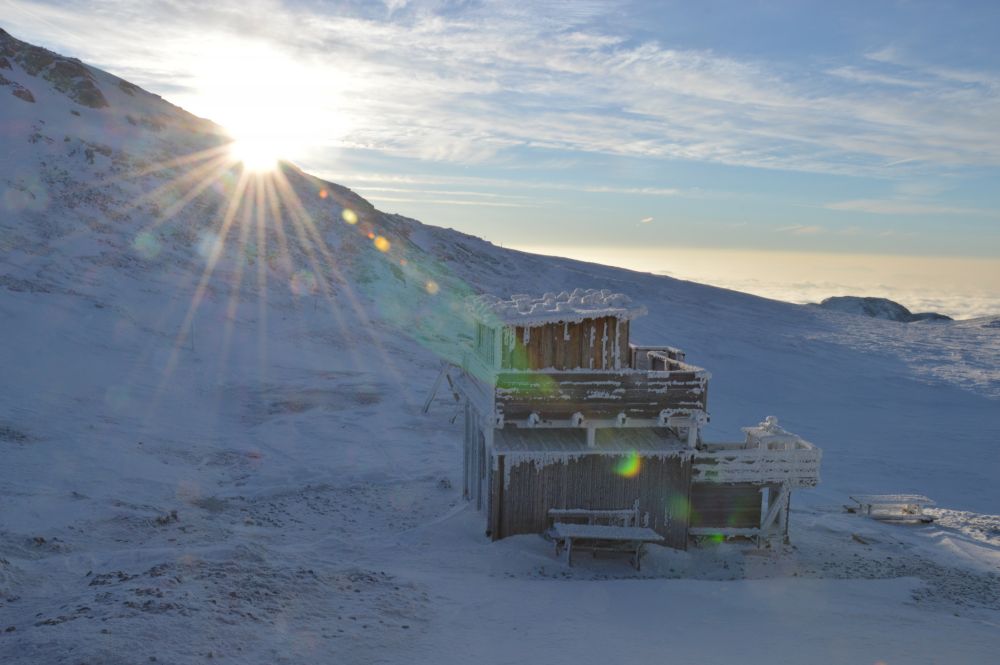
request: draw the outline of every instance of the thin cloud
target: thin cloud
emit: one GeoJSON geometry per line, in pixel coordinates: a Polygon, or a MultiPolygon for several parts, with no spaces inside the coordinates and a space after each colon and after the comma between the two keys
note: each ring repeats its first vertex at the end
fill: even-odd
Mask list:
{"type": "Polygon", "coordinates": [[[522,203],[504,202],[500,201],[460,199],[425,198],[421,197],[393,197],[373,196],[371,199],[373,203],[380,204],[387,202],[398,203],[417,203],[447,205],[487,207],[518,208],[524,208],[537,207],[537,205],[522,203]]]}
{"type": "Polygon", "coordinates": [[[813,235],[825,233],[827,230],[823,227],[815,225],[791,225],[775,229],[776,232],[789,233],[795,235],[813,235]]]}
{"type": "Polygon", "coordinates": [[[929,84],[926,82],[892,76],[849,66],[845,66],[827,70],[827,74],[837,77],[860,83],[870,83],[900,87],[917,88],[926,88],[929,84]]]}
{"type": "Polygon", "coordinates": [[[648,224],[653,222],[654,218],[650,216],[648,216],[638,220],[643,224],[648,224]]]}
{"type": "MultiPolygon", "coordinates": [[[[581,183],[560,183],[541,181],[523,181],[512,179],[478,177],[474,176],[440,176],[332,171],[316,169],[310,171],[322,178],[347,185],[363,191],[387,191],[394,187],[412,191],[425,191],[425,186],[463,186],[488,187],[593,193],[604,193],[668,197],[686,197],[693,198],[726,197],[731,195],[725,192],[709,192],[697,189],[685,190],[674,188],[636,187],[619,187],[581,183]]],[[[491,194],[495,196],[514,196],[510,195],[491,194]]],[[[478,194],[487,197],[487,192],[478,194]]]]}
{"type": "Polygon", "coordinates": [[[825,204],[825,208],[833,210],[889,215],[934,215],[997,216],[997,212],[988,210],[964,207],[951,206],[929,203],[889,199],[858,199],[829,203],[825,204]]]}
{"type": "MultiPolygon", "coordinates": [[[[635,42],[609,6],[599,2],[544,5],[471,4],[444,10],[434,3],[332,6],[312,3],[287,6],[270,0],[220,0],[192,11],[189,1],[151,4],[132,0],[92,7],[81,23],[80,8],[9,0],[5,6],[5,24],[11,30],[101,65],[155,91],[192,90],[173,99],[206,116],[224,93],[204,86],[200,71],[213,60],[251,44],[263,44],[304,69],[301,73],[318,84],[310,100],[316,114],[338,122],[312,127],[316,144],[340,145],[397,156],[462,163],[488,162],[521,147],[648,158],[695,161],[769,169],[885,177],[886,164],[930,171],[955,167],[1000,165],[1000,100],[993,91],[994,74],[917,66],[891,46],[832,64],[818,76],[808,63],[797,69],[779,69],[770,63],[651,41],[635,42]]],[[[252,92],[266,102],[270,83],[265,75],[252,92]]]]}
{"type": "Polygon", "coordinates": [[[628,194],[650,196],[672,197],[685,195],[682,190],[674,188],[643,187],[639,188],[600,186],[583,186],[580,191],[599,193],[607,193],[628,194]]]}

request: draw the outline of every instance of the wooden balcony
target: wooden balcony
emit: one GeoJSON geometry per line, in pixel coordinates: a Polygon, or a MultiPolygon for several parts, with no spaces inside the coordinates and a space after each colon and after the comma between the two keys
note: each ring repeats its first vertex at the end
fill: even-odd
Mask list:
{"type": "Polygon", "coordinates": [[[627,426],[629,420],[654,421],[672,415],[682,415],[706,411],[708,374],[701,369],[675,361],[673,369],[656,371],[631,368],[605,371],[585,370],[560,371],[556,370],[500,371],[495,374],[495,400],[497,416],[508,422],[534,419],[542,421],[568,421],[578,413],[588,420],[618,420],[620,425],[627,426]]]}

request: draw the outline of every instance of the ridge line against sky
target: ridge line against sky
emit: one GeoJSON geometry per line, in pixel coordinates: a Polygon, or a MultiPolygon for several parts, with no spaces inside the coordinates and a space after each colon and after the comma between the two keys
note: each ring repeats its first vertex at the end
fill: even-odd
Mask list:
{"type": "Polygon", "coordinates": [[[353,188],[381,208],[511,245],[646,248],[654,246],[997,258],[1000,248],[1000,51],[993,28],[1000,23],[1000,4],[931,2],[842,3],[722,2],[686,3],[590,1],[535,3],[465,2],[280,2],[273,0],[140,2],[136,0],[47,2],[0,0],[4,27],[16,36],[101,66],[241,135],[264,134],[307,170],[353,188]]]}

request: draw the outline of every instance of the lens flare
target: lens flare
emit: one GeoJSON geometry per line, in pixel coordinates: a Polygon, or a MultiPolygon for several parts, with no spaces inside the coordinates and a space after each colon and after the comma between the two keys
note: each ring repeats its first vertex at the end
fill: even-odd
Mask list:
{"type": "Polygon", "coordinates": [[[691,505],[686,496],[675,493],[670,496],[666,503],[666,513],[678,519],[694,519],[694,514],[691,509],[691,505]]]}
{"type": "Polygon", "coordinates": [[[151,232],[144,231],[139,233],[133,243],[134,249],[144,258],[151,259],[158,255],[161,248],[158,239],[151,232]]]}
{"type": "Polygon", "coordinates": [[[390,243],[385,237],[381,236],[376,236],[373,241],[375,248],[382,252],[388,252],[390,248],[390,243]]]}
{"type": "Polygon", "coordinates": [[[623,477],[632,478],[639,474],[641,465],[640,457],[637,453],[633,452],[622,458],[615,466],[615,473],[623,477]]]}
{"type": "Polygon", "coordinates": [[[355,225],[358,221],[358,217],[356,213],[352,210],[346,207],[342,212],[342,217],[345,222],[351,225],[355,225]]]}
{"type": "Polygon", "coordinates": [[[196,245],[196,249],[199,255],[206,260],[210,260],[214,256],[221,252],[223,248],[223,241],[218,235],[208,230],[204,230],[200,232],[196,245]]]}
{"type": "Polygon", "coordinates": [[[427,293],[431,295],[435,295],[439,292],[440,288],[438,284],[434,280],[429,280],[425,286],[427,293]]]}

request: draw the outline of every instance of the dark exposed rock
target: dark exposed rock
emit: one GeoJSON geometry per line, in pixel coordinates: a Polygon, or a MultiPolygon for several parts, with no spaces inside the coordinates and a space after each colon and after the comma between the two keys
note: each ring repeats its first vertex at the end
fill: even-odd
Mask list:
{"type": "Polygon", "coordinates": [[[23,432],[11,426],[0,423],[0,441],[7,441],[19,443],[25,443],[30,441],[30,437],[23,432]]]}
{"type": "Polygon", "coordinates": [[[21,86],[14,89],[12,94],[26,102],[32,103],[36,102],[31,92],[27,89],[21,86]]]}
{"type": "Polygon", "coordinates": [[[924,312],[920,313],[912,313],[910,321],[949,321],[954,320],[950,317],[936,312],[924,312]]]}
{"type": "Polygon", "coordinates": [[[124,80],[119,80],[118,86],[122,91],[130,96],[133,96],[135,92],[139,91],[141,89],[134,84],[124,80]]]}
{"type": "Polygon", "coordinates": [[[29,75],[40,77],[52,84],[54,88],[79,104],[92,108],[103,108],[110,105],[97,85],[92,72],[77,59],[63,57],[45,49],[22,42],[0,29],[0,55],[13,60],[29,75]]]}
{"type": "Polygon", "coordinates": [[[33,94],[26,88],[20,84],[10,80],[1,75],[0,76],[0,86],[6,87],[10,87],[13,95],[27,102],[34,103],[35,101],[33,94]]]}

